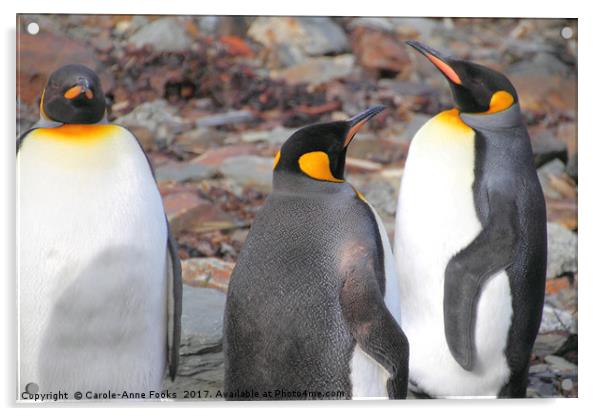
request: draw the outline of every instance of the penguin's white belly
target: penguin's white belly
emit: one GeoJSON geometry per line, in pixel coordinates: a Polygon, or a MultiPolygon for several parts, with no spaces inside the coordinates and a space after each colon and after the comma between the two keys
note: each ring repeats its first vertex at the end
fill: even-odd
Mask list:
{"type": "MultiPolygon", "coordinates": [[[[351,375],[352,393],[353,399],[361,399],[388,398],[387,386],[387,381],[390,376],[389,372],[368,355],[367,356],[357,344],[353,353],[351,365],[351,375]]],[[[370,204],[366,202],[371,209],[377,223],[383,249],[385,272],[385,304],[397,322],[400,323],[399,290],[397,272],[395,266],[395,262],[385,227],[376,211],[370,204]]]]}
{"type": "Polygon", "coordinates": [[[108,125],[100,138],[80,142],[37,134],[26,138],[18,155],[17,168],[18,194],[18,264],[20,391],[30,382],[38,384],[41,392],[114,391],[146,392],[161,387],[166,358],[166,251],[167,231],[161,199],[144,155],[132,135],[123,128],[108,125]]]}
{"type": "Polygon", "coordinates": [[[469,244],[482,229],[475,210],[473,194],[474,170],[474,132],[443,113],[424,125],[413,140],[403,175],[398,205],[395,249],[400,281],[402,327],[411,345],[410,364],[410,380],[426,393],[436,397],[495,396],[509,378],[509,370],[504,352],[512,315],[511,296],[508,277],[504,271],[492,276],[484,286],[478,305],[475,335],[476,351],[476,363],[472,372],[465,371],[455,360],[449,351],[445,338],[443,305],[444,291],[444,271],[450,259],[469,244]]]}

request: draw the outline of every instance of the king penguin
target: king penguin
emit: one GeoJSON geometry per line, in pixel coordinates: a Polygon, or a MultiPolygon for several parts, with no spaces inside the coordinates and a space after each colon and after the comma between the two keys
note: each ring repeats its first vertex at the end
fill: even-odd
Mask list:
{"type": "Polygon", "coordinates": [[[40,121],[17,141],[17,214],[19,349],[19,392],[65,392],[71,400],[75,392],[103,393],[107,391],[149,394],[149,390],[160,391],[166,367],[174,378],[178,362],[182,286],[180,266],[176,244],[171,235],[151,166],[137,140],[127,129],[107,122],[105,98],[98,76],[89,68],[79,65],[66,65],[57,70],[49,77],[40,101],[40,121]]]}
{"type": "Polygon", "coordinates": [[[410,362],[410,389],[434,397],[525,397],[530,356],[540,323],[544,297],[547,248],[545,202],[534,164],[529,135],[522,119],[516,90],[504,75],[480,65],[448,57],[420,43],[411,41],[410,45],[423,54],[448,80],[456,107],[436,115],[417,132],[411,143],[401,183],[396,221],[395,252],[400,281],[402,325],[412,347],[410,362]]]}
{"type": "Polygon", "coordinates": [[[393,255],[382,222],[361,194],[343,179],[346,149],[355,134],[370,118],[385,108],[377,105],[348,120],[311,125],[297,131],[283,144],[275,159],[272,192],[254,221],[232,274],[229,286],[224,320],[225,388],[227,399],[295,399],[405,398],[407,389],[407,364],[409,347],[399,324],[398,287],[393,255]]]}

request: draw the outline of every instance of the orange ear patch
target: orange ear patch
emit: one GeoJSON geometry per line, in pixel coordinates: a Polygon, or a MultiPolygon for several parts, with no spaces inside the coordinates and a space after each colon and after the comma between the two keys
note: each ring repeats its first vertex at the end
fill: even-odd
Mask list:
{"type": "Polygon", "coordinates": [[[275,156],[273,163],[273,169],[275,169],[280,159],[281,155],[281,151],[278,151],[276,155],[275,156]]]}
{"type": "Polygon", "coordinates": [[[64,94],[64,98],[69,99],[73,99],[79,96],[82,92],[82,88],[79,86],[74,86],[67,90],[64,94]]]}
{"type": "Polygon", "coordinates": [[[431,54],[426,53],[426,57],[451,81],[458,85],[462,84],[461,80],[455,71],[446,63],[440,59],[431,54]]]}
{"type": "Polygon", "coordinates": [[[489,114],[499,112],[505,110],[511,106],[514,102],[514,97],[509,93],[505,91],[496,91],[492,96],[490,100],[489,109],[484,113],[489,114]]]}
{"type": "Polygon", "coordinates": [[[345,181],[334,177],[330,168],[330,163],[328,155],[325,152],[319,151],[304,153],[298,160],[299,166],[302,172],[314,179],[340,183],[345,181]]]}

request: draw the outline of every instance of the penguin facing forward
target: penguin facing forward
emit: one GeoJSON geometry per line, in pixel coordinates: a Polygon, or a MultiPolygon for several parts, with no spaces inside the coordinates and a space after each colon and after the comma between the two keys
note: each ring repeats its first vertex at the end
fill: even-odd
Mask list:
{"type": "Polygon", "coordinates": [[[385,107],[371,107],[349,120],[311,125],[297,131],[285,142],[275,158],[272,192],[256,218],[233,271],[229,285],[224,321],[225,379],[226,400],[381,398],[401,399],[406,397],[408,344],[399,324],[398,290],[393,256],[382,223],[370,205],[343,177],[347,147],[359,128],[385,107]]]}
{"type": "Polygon", "coordinates": [[[40,121],[19,139],[17,145],[17,218],[20,392],[31,392],[33,383],[38,386],[39,393],[65,391],[71,399],[75,391],[148,393],[150,389],[160,392],[167,362],[172,379],[177,369],[179,347],[182,282],[176,244],[170,234],[161,199],[150,164],[136,138],[124,127],[107,123],[105,97],[98,77],[92,70],[80,65],[66,65],[54,72],[49,78],[40,102],[40,121]]]}
{"type": "Polygon", "coordinates": [[[545,202],[534,164],[529,135],[522,119],[516,90],[504,75],[480,65],[447,57],[419,42],[407,42],[431,61],[449,81],[456,107],[435,116],[420,129],[412,140],[402,179],[396,221],[395,253],[400,280],[402,326],[412,346],[410,361],[410,389],[435,397],[525,397],[530,356],[541,318],[544,296],[547,248],[545,202]]]}

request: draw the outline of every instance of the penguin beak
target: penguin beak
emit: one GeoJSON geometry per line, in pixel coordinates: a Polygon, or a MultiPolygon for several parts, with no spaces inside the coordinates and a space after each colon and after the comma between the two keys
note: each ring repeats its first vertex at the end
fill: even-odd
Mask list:
{"type": "Polygon", "coordinates": [[[406,43],[417,50],[422,54],[441,71],[444,76],[452,83],[458,85],[462,85],[462,81],[457,73],[449,63],[450,58],[445,57],[439,52],[419,42],[415,41],[407,41],[406,43]]]}
{"type": "Polygon", "coordinates": [[[73,100],[83,95],[90,100],[94,97],[93,91],[90,89],[88,81],[84,79],[77,82],[77,84],[67,90],[64,94],[64,98],[71,100],[73,100]]]}
{"type": "Polygon", "coordinates": [[[344,147],[347,147],[355,135],[367,121],[385,109],[385,106],[379,105],[368,108],[360,113],[348,120],[349,128],[346,135],[344,143],[344,147]]]}

